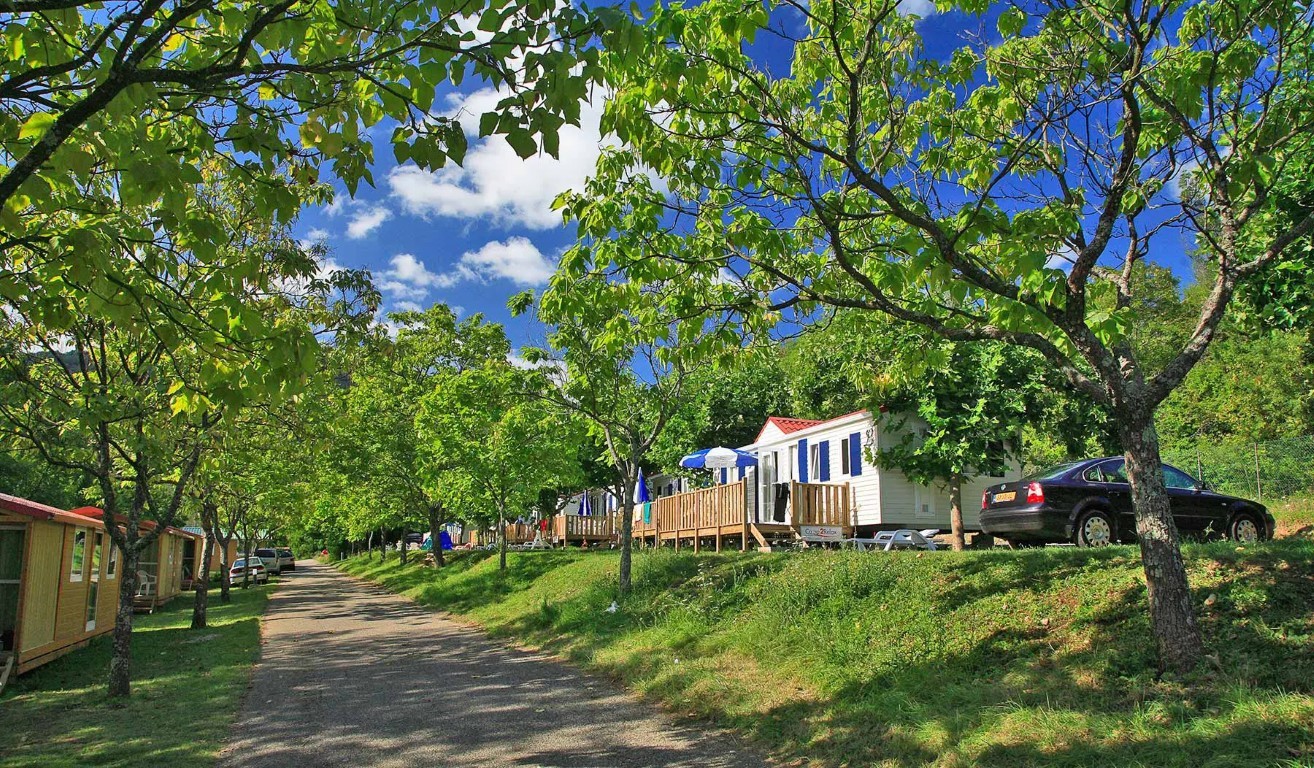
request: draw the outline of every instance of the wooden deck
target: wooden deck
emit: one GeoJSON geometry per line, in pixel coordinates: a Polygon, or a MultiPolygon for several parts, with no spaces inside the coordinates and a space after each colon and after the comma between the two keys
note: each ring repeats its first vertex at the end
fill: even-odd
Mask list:
{"type": "Polygon", "coordinates": [[[648,520],[639,519],[634,524],[633,537],[645,541],[650,539],[655,547],[670,542],[677,550],[682,546],[692,546],[695,552],[700,551],[705,541],[721,552],[727,539],[736,540],[741,550],[747,549],[751,542],[762,548],[769,548],[774,540],[797,537],[805,525],[810,528],[824,527],[836,538],[851,536],[855,527],[856,514],[849,486],[845,484],[791,483],[791,512],[789,522],[783,523],[756,520],[747,503],[747,479],[738,482],[661,498],[654,502],[648,520]]]}
{"type": "MultiPolygon", "coordinates": [[[[824,529],[825,538],[848,538],[855,529],[856,513],[849,484],[790,483],[791,514],[787,523],[756,520],[747,503],[748,480],[663,497],[652,503],[646,521],[641,506],[633,507],[632,538],[655,546],[692,547],[696,553],[706,545],[720,552],[729,540],[744,551],[750,546],[768,548],[782,539],[793,539],[805,533],[815,534],[824,529]]],[[[615,540],[621,529],[619,513],[592,516],[556,515],[548,526],[546,541],[553,546],[585,545],[615,540]]],[[[506,526],[507,544],[526,544],[534,541],[539,529],[536,524],[512,523],[506,526]]]]}
{"type": "Polygon", "coordinates": [[[617,514],[606,514],[595,516],[581,516],[560,514],[555,517],[550,527],[551,535],[550,540],[553,545],[567,546],[573,543],[582,545],[593,543],[611,541],[615,539],[617,534],[618,518],[617,514]]]}

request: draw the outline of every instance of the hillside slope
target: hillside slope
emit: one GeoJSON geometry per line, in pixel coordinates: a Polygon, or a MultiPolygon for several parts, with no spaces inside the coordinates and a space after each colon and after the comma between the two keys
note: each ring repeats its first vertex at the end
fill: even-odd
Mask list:
{"type": "Polygon", "coordinates": [[[1282,540],[1242,549],[1227,543],[1188,546],[1187,557],[1211,656],[1206,668],[1184,679],[1158,679],[1145,610],[1145,586],[1135,548],[1117,547],[1098,551],[1052,548],[1017,552],[701,554],[650,552],[635,556],[636,589],[610,614],[617,559],[613,553],[515,552],[505,575],[497,572],[495,558],[466,554],[441,571],[356,558],[342,567],[528,645],[544,647],[611,675],[681,716],[699,717],[746,733],[784,760],[802,759],[811,765],[967,766],[984,765],[1314,766],[1314,541],[1282,540]]]}

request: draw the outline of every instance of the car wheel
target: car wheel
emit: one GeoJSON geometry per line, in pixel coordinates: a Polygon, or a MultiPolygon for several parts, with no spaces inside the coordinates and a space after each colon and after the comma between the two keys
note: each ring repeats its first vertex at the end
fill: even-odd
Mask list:
{"type": "Polygon", "coordinates": [[[1096,547],[1105,546],[1116,543],[1116,537],[1112,521],[1108,514],[1101,510],[1092,510],[1081,517],[1076,527],[1075,542],[1079,547],[1096,547]]]}
{"type": "Polygon", "coordinates": [[[1252,514],[1243,512],[1235,516],[1229,528],[1229,535],[1232,540],[1241,543],[1254,543],[1263,539],[1263,525],[1252,514]]]}

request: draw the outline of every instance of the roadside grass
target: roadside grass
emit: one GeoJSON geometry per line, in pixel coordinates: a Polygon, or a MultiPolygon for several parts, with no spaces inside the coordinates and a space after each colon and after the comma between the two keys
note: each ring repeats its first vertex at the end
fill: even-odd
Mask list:
{"type": "Polygon", "coordinates": [[[611,676],[679,716],[700,719],[744,733],[782,760],[825,766],[1314,766],[1314,540],[1286,539],[1241,548],[1226,542],[1186,546],[1185,553],[1211,658],[1202,669],[1185,677],[1159,676],[1145,608],[1147,596],[1137,550],[1131,547],[951,553],[637,553],[634,591],[622,600],[615,594],[616,554],[564,551],[511,553],[506,574],[487,553],[458,554],[444,570],[358,557],[338,566],[529,646],[541,647],[611,676]]]}
{"type": "Polygon", "coordinates": [[[1279,536],[1300,536],[1314,539],[1314,494],[1300,494],[1282,499],[1270,505],[1269,509],[1276,521],[1279,536]]]}
{"type": "Polygon", "coordinates": [[[190,630],[192,601],[189,594],[181,596],[154,614],[135,617],[133,639],[133,694],[123,706],[109,703],[104,693],[112,640],[108,635],[96,638],[91,644],[12,681],[0,701],[0,766],[164,766],[186,765],[193,768],[212,764],[238,713],[239,703],[260,650],[259,621],[267,600],[268,588],[232,589],[232,603],[221,606],[217,590],[211,594],[207,630],[190,630]]]}

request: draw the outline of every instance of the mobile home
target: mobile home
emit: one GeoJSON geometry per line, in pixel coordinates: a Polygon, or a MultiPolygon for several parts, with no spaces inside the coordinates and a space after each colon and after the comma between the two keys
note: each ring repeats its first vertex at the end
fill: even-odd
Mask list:
{"type": "MultiPolygon", "coordinates": [[[[69,511],[0,493],[0,669],[11,663],[20,674],[85,645],[92,637],[111,631],[116,611],[121,573],[119,552],[112,545],[98,509],[85,508],[69,511]]],[[[188,536],[173,528],[163,531],[140,564],[138,596],[153,607],[181,592],[183,554],[188,536]]]]}
{"type": "MultiPolygon", "coordinates": [[[[792,525],[800,499],[791,498],[791,488],[818,486],[846,486],[849,525],[862,536],[885,528],[950,529],[950,497],[946,487],[916,484],[899,471],[879,468],[870,462],[871,448],[891,448],[901,443],[908,429],[919,429],[914,421],[905,422],[899,429],[885,425],[865,409],[824,421],[771,416],[765,423],[754,442],[741,448],[758,456],[758,466],[745,469],[720,471],[720,483],[746,481],[747,507],[755,522],[792,525]]],[[[975,503],[989,485],[1020,477],[1020,466],[1015,459],[1009,459],[1004,474],[969,477],[962,487],[964,529],[979,530],[979,504],[975,503]]]]}

